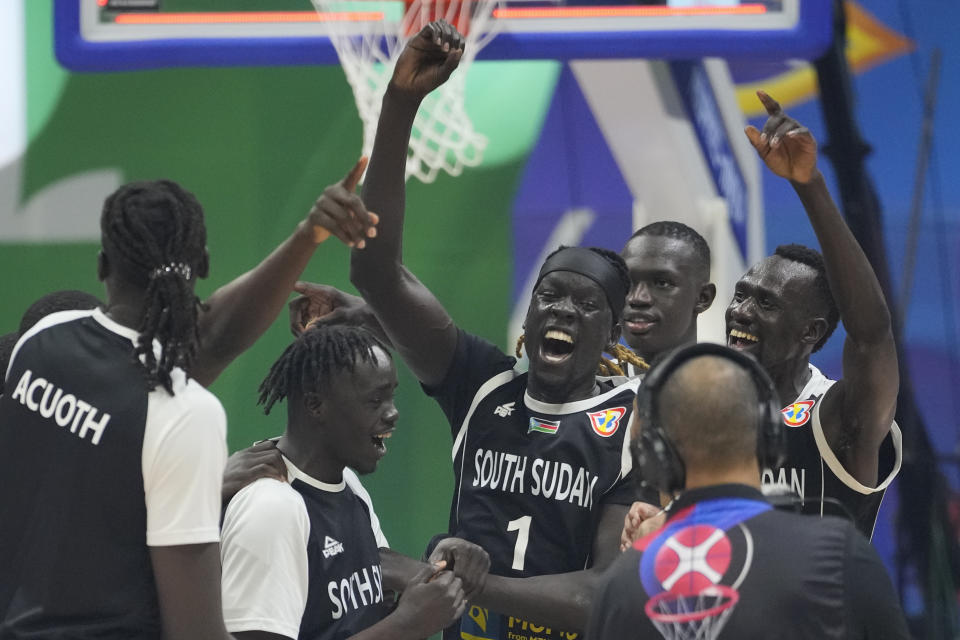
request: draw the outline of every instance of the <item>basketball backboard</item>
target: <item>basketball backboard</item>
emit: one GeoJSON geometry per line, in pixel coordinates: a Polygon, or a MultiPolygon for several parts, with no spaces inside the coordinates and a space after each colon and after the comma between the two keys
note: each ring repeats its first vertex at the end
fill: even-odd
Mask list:
{"type": "MultiPolygon", "coordinates": [[[[350,2],[348,11],[323,15],[316,12],[308,0],[163,0],[145,3],[114,0],[55,0],[55,40],[57,57],[63,66],[75,71],[114,71],[186,66],[237,66],[311,64],[337,64],[337,55],[327,37],[330,19],[359,25],[368,20],[398,20],[405,6],[402,0],[350,2]],[[138,4],[158,5],[157,9],[137,10],[121,8],[138,4]]],[[[602,5],[551,0],[505,0],[494,14],[497,36],[481,51],[480,59],[602,59],[627,58],[692,59],[710,56],[728,58],[748,57],[773,60],[813,58],[823,51],[831,39],[831,3],[826,0],[785,0],[674,2],[658,6],[615,4],[602,5]]]]}

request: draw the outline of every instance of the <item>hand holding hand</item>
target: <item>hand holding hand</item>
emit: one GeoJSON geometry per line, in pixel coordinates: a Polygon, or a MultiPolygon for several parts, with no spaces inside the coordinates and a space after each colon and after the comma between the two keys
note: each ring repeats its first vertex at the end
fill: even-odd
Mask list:
{"type": "Polygon", "coordinates": [[[408,42],[398,59],[388,90],[408,98],[419,101],[446,81],[457,67],[464,52],[464,38],[452,25],[442,20],[428,24],[408,42]]]}
{"type": "Polygon", "coordinates": [[[817,156],[817,143],[808,129],[795,120],[784,114],[779,103],[763,91],[757,91],[757,95],[766,109],[769,116],[762,133],[752,126],[746,127],[745,132],[749,140],[769,169],[777,175],[798,183],[807,183],[819,173],[816,166],[817,156]]]}
{"type": "Polygon", "coordinates": [[[349,247],[360,249],[364,248],[366,239],[375,237],[379,219],[377,215],[368,211],[360,197],[354,191],[367,166],[368,159],[362,156],[354,167],[343,180],[327,187],[308,213],[307,222],[312,228],[315,242],[319,243],[334,235],[349,247]]]}
{"type": "Polygon", "coordinates": [[[632,545],[634,541],[661,527],[665,521],[666,515],[663,510],[654,505],[642,502],[634,502],[630,509],[625,517],[621,538],[620,550],[624,551],[632,545]]]}
{"type": "Polygon", "coordinates": [[[477,545],[459,538],[451,537],[440,541],[435,548],[428,561],[433,564],[443,561],[446,565],[462,582],[465,595],[468,600],[478,593],[482,592],[490,567],[490,559],[488,553],[477,545]]]}
{"type": "Polygon", "coordinates": [[[450,571],[443,570],[445,566],[444,561],[424,567],[407,585],[392,616],[406,637],[415,638],[426,638],[448,626],[463,614],[466,603],[461,580],[450,571]]]}

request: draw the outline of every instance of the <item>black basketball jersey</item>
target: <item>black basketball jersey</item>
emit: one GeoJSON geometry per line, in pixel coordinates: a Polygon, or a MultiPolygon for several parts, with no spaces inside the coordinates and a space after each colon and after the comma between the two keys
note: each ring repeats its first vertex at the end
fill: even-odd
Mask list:
{"type": "MultiPolygon", "coordinates": [[[[490,554],[492,574],[516,577],[545,575],[580,570],[589,566],[595,531],[604,502],[629,505],[635,499],[627,432],[638,380],[598,378],[601,394],[588,399],[559,405],[540,402],[527,395],[527,374],[513,370],[514,361],[490,343],[460,331],[457,352],[446,380],[437,388],[429,389],[448,417],[454,438],[453,455],[455,482],[449,533],[480,545],[490,554]]],[[[507,638],[528,623],[474,608],[463,618],[462,638],[507,638]]],[[[543,629],[542,637],[565,637],[543,629]]]]}
{"type": "Polygon", "coordinates": [[[610,568],[594,601],[587,636],[591,640],[683,638],[724,639],[778,638],[783,640],[824,638],[905,640],[910,637],[893,586],[878,555],[849,522],[834,517],[816,518],[773,510],[756,489],[742,485],[719,485],[684,492],[676,501],[663,528],[635,542],[610,568]]]}
{"type": "Polygon", "coordinates": [[[827,378],[814,366],[810,365],[811,377],[795,401],[781,410],[787,434],[787,452],[785,464],[777,470],[763,470],[763,484],[785,486],[802,498],[802,512],[821,515],[837,515],[852,519],[860,531],[870,539],[885,491],[899,471],[901,460],[901,434],[895,422],[891,424],[890,432],[881,445],[878,469],[880,481],[876,487],[865,487],[848,473],[829,446],[824,435],[819,416],[821,402],[828,389],[836,382],[827,378]]]}
{"type": "Polygon", "coordinates": [[[303,496],[311,524],[308,545],[308,561],[310,581],[306,610],[301,625],[300,638],[306,640],[343,640],[378,622],[384,616],[382,580],[378,547],[373,535],[369,513],[365,504],[347,486],[339,495],[311,487],[300,480],[294,480],[291,486],[303,496]]]}
{"type": "Polygon", "coordinates": [[[5,394],[0,402],[0,638],[160,638],[157,596],[146,540],[146,514],[141,454],[149,399],[142,370],[134,363],[132,341],[105,328],[86,312],[66,312],[52,327],[44,320],[18,344],[8,372],[5,394]]]}
{"type": "Polygon", "coordinates": [[[368,505],[344,482],[337,485],[324,484],[306,475],[287,461],[290,484],[264,479],[244,489],[231,501],[225,517],[223,533],[223,584],[225,620],[230,632],[260,630],[305,640],[344,640],[379,622],[385,614],[382,580],[378,545],[372,529],[368,505]]]}

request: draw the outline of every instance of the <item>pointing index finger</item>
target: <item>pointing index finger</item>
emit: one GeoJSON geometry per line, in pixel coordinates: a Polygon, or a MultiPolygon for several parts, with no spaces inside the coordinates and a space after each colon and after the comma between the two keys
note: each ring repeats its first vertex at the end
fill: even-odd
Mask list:
{"type": "Polygon", "coordinates": [[[758,90],[756,93],[761,102],[764,106],[769,116],[775,116],[782,113],[782,108],[778,101],[777,101],[762,90],[758,90]]]}
{"type": "Polygon", "coordinates": [[[351,192],[354,191],[368,164],[368,159],[366,156],[362,156],[344,179],[343,184],[344,188],[351,192]]]}

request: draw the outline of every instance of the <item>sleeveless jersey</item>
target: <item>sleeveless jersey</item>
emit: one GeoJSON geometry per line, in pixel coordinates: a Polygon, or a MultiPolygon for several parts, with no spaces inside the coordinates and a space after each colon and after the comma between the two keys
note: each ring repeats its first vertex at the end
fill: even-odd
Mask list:
{"type": "Polygon", "coordinates": [[[240,491],[228,506],[224,519],[222,548],[224,618],[229,632],[260,630],[292,638],[315,640],[342,640],[358,633],[381,620],[385,614],[378,543],[372,527],[370,506],[345,481],[335,485],[321,482],[307,475],[286,460],[290,484],[262,478],[240,491]]]}
{"type": "Polygon", "coordinates": [[[764,485],[785,485],[802,499],[802,512],[821,515],[839,515],[851,518],[864,536],[871,537],[885,490],[899,472],[902,455],[902,439],[898,425],[893,421],[888,435],[881,444],[878,470],[880,481],[876,487],[869,487],[860,483],[847,472],[827,443],[820,420],[821,401],[827,391],[836,381],[826,378],[814,365],[810,365],[811,378],[795,401],[784,408],[782,414],[787,433],[787,453],[785,465],[775,470],[764,470],[762,478],[764,485]]]}
{"type": "MultiPolygon", "coordinates": [[[[637,495],[630,471],[632,463],[628,445],[628,428],[638,381],[621,378],[598,378],[600,393],[592,398],[560,405],[539,402],[527,394],[527,374],[513,370],[514,361],[488,342],[461,331],[454,360],[446,380],[439,387],[426,390],[439,401],[450,423],[454,437],[453,454],[455,481],[449,533],[480,545],[490,554],[492,574],[519,577],[545,575],[580,570],[589,566],[595,531],[604,502],[630,505],[637,495]]],[[[461,638],[508,638],[529,624],[472,606],[462,621],[461,638]]],[[[551,629],[539,632],[543,638],[569,637],[551,629]]]]}
{"type": "Polygon", "coordinates": [[[0,400],[0,632],[0,638],[159,638],[161,634],[158,601],[148,547],[215,542],[219,539],[220,478],[226,457],[225,418],[217,400],[179,370],[172,371],[175,396],[160,387],[148,392],[142,370],[132,357],[137,332],[116,324],[98,310],[56,313],[45,318],[19,340],[6,375],[6,393],[0,400]],[[170,459],[186,458],[186,466],[169,466],[170,459]]]}

